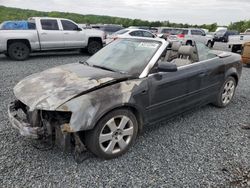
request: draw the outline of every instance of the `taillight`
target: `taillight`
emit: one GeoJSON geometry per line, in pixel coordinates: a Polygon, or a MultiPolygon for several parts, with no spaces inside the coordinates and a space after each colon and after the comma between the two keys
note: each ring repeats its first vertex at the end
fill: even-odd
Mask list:
{"type": "Polygon", "coordinates": [[[183,34],[178,34],[177,37],[180,38],[184,38],[186,36],[183,34]]]}

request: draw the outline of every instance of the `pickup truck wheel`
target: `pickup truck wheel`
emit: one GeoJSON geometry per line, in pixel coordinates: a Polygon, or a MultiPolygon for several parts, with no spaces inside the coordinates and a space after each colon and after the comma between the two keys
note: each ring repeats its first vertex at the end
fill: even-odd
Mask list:
{"type": "Polygon", "coordinates": [[[4,53],[5,56],[8,57],[9,57],[9,54],[8,53],[4,53]]]}
{"type": "Polygon", "coordinates": [[[109,159],[115,158],[127,152],[129,148],[133,145],[137,136],[138,130],[138,124],[135,116],[130,110],[124,109],[119,109],[110,112],[101,119],[97,124],[94,129],[86,132],[85,135],[85,141],[86,145],[89,150],[100,158],[109,159]]]}
{"type": "Polygon", "coordinates": [[[30,49],[29,48],[25,43],[19,42],[15,42],[11,44],[10,44],[8,48],[8,53],[11,59],[20,61],[25,60],[29,57],[30,53],[30,49]]]}
{"type": "Polygon", "coordinates": [[[214,103],[213,104],[218,107],[222,108],[228,106],[231,101],[235,93],[236,86],[236,82],[234,78],[230,76],[229,76],[223,84],[222,87],[221,87],[216,99],[216,102],[214,103]]]}
{"type": "Polygon", "coordinates": [[[92,55],[94,54],[102,48],[102,44],[100,42],[93,40],[89,42],[87,48],[88,53],[92,55]]]}

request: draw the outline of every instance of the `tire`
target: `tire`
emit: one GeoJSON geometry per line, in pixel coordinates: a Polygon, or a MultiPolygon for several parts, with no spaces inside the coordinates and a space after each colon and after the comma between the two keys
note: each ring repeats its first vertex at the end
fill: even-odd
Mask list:
{"type": "Polygon", "coordinates": [[[192,46],[192,41],[188,41],[187,40],[186,45],[192,46]]]}
{"type": "Polygon", "coordinates": [[[8,53],[11,59],[19,61],[22,61],[28,59],[28,58],[30,54],[30,50],[29,48],[25,43],[21,42],[13,42],[13,43],[9,45],[8,49],[8,53]]]}
{"type": "Polygon", "coordinates": [[[102,44],[98,41],[94,40],[90,40],[92,41],[89,41],[87,48],[88,53],[92,55],[94,54],[102,48],[102,44]]]}
{"type": "Polygon", "coordinates": [[[127,152],[134,143],[138,133],[138,124],[135,116],[130,110],[124,109],[119,109],[110,112],[102,118],[97,124],[94,129],[90,130],[85,133],[85,143],[88,149],[97,156],[101,158],[108,159],[115,158],[122,155],[127,152]],[[121,124],[122,120],[126,124],[121,124]],[[106,136],[100,136],[104,134],[106,136]]]}
{"type": "Polygon", "coordinates": [[[216,98],[216,102],[214,103],[213,104],[218,107],[223,108],[227,106],[231,103],[231,101],[235,93],[236,86],[236,82],[234,78],[230,76],[225,80],[225,81],[221,87],[219,92],[216,98]]]}
{"type": "Polygon", "coordinates": [[[214,47],[213,46],[213,45],[212,41],[208,41],[207,43],[207,47],[210,48],[214,47]]]}
{"type": "Polygon", "coordinates": [[[7,52],[3,54],[6,55],[4,56],[9,57],[9,54],[7,52]]]}

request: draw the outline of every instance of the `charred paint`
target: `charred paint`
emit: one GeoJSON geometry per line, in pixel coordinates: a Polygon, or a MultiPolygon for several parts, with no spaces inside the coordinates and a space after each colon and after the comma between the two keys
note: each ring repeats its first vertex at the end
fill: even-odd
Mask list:
{"type": "Polygon", "coordinates": [[[51,110],[55,110],[59,106],[70,99],[79,94],[99,86],[107,82],[121,78],[123,75],[116,73],[103,70],[91,67],[80,64],[69,64],[42,71],[44,72],[34,74],[28,77],[21,81],[15,86],[14,91],[15,96],[21,101],[29,107],[31,111],[35,109],[51,110]]]}

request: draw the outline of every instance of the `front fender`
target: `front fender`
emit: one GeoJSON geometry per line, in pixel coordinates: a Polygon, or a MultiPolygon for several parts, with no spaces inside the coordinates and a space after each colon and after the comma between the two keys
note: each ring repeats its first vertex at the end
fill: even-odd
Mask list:
{"type": "Polygon", "coordinates": [[[71,117],[70,122],[67,128],[63,128],[61,129],[66,130],[69,132],[76,132],[84,130],[89,130],[93,128],[100,117],[105,114],[109,111],[117,107],[124,106],[124,105],[133,103],[133,100],[131,96],[134,89],[140,85],[142,81],[138,79],[136,80],[131,80],[122,82],[96,90],[87,94],[80,96],[69,101],[57,108],[58,111],[69,111],[73,113],[71,117]]]}

